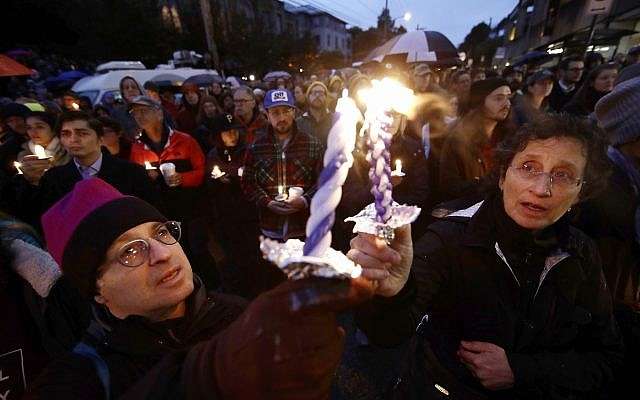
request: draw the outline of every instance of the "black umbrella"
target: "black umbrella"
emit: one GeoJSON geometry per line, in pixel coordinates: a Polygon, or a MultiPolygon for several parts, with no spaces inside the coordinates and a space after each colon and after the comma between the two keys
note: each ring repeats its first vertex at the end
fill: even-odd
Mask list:
{"type": "Polygon", "coordinates": [[[446,36],[439,32],[435,31],[426,31],[418,30],[399,35],[391,39],[379,47],[373,50],[363,61],[365,63],[373,61],[384,62],[391,60],[397,61],[398,60],[408,63],[414,63],[418,62],[422,63],[439,64],[454,64],[460,61],[457,49],[446,36]]]}
{"type": "Polygon", "coordinates": [[[209,74],[198,74],[200,75],[195,75],[188,78],[182,84],[194,84],[198,86],[206,86],[210,85],[214,83],[218,83],[223,84],[223,79],[219,75],[209,74]]]}

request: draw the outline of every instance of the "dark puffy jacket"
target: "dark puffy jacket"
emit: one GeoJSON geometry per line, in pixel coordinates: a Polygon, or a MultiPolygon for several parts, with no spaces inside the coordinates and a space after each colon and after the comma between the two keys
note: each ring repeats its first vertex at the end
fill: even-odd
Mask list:
{"type": "MultiPolygon", "coordinates": [[[[207,393],[210,399],[218,399],[213,363],[202,365],[192,362],[195,356],[189,352],[197,343],[210,339],[229,325],[244,310],[244,301],[234,297],[206,292],[205,288],[196,277],[196,290],[187,300],[189,314],[180,320],[152,323],[143,317],[131,316],[123,320],[106,317],[104,311],[97,311],[101,322],[93,321],[83,341],[94,347],[107,366],[109,373],[108,384],[111,398],[152,399],[178,399],[203,398],[197,396],[207,393]]],[[[105,399],[105,387],[99,377],[96,366],[88,357],[74,353],[70,353],[51,362],[30,389],[26,399],[105,399]]]]}
{"type": "Polygon", "coordinates": [[[475,213],[473,208],[430,225],[428,233],[417,241],[411,275],[405,287],[393,298],[377,298],[357,313],[358,324],[373,342],[383,345],[394,345],[412,337],[413,352],[406,372],[394,392],[398,399],[437,398],[436,384],[448,391],[452,398],[475,399],[560,399],[583,398],[599,391],[611,382],[623,356],[622,341],[612,314],[611,298],[604,279],[597,249],[591,240],[579,231],[560,221],[550,227],[556,241],[547,240],[542,248],[536,240],[520,241],[499,234],[497,226],[515,224],[504,212],[499,196],[488,197],[475,213]],[[483,388],[455,355],[461,340],[490,342],[504,349],[515,378],[513,389],[492,392],[483,388]]]}

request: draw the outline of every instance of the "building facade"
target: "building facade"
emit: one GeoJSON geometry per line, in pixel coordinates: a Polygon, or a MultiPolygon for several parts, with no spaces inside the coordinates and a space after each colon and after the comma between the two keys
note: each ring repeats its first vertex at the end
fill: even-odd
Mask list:
{"type": "Polygon", "coordinates": [[[544,51],[551,54],[560,56],[571,53],[581,53],[585,51],[598,51],[608,60],[618,53],[626,53],[628,49],[640,43],[640,0],[616,0],[600,1],[608,8],[605,13],[595,14],[590,11],[592,0],[520,0],[509,15],[494,28],[492,35],[502,38],[503,44],[494,57],[493,64],[497,66],[503,66],[516,60],[521,55],[533,50],[544,51]]]}

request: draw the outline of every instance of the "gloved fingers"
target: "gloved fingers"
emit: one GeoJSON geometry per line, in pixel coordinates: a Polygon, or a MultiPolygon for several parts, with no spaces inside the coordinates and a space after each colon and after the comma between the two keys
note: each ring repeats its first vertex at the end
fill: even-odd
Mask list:
{"type": "Polygon", "coordinates": [[[362,303],[372,297],[374,292],[374,287],[372,282],[364,278],[344,279],[309,278],[296,281],[291,285],[287,295],[288,310],[292,313],[300,313],[330,311],[335,312],[343,311],[362,303]]]}

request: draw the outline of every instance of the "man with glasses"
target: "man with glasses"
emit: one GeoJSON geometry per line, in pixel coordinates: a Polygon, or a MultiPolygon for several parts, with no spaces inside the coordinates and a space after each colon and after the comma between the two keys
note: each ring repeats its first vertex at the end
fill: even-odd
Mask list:
{"type": "Polygon", "coordinates": [[[372,293],[364,281],[343,282],[339,288],[330,280],[303,280],[286,282],[259,297],[244,310],[246,303],[238,297],[206,291],[206,287],[194,272],[180,244],[181,227],[178,222],[167,220],[157,209],[137,198],[123,195],[100,179],[90,179],[81,182],[42,217],[48,251],[59,264],[63,274],[91,306],[93,317],[85,336],[72,352],[54,360],[30,389],[29,398],[102,399],[106,398],[209,399],[311,399],[328,398],[333,374],[340,360],[344,333],[338,328],[334,312],[363,300],[372,293]]]}
{"type": "Polygon", "coordinates": [[[289,90],[274,89],[267,92],[264,102],[269,122],[267,129],[261,133],[247,151],[242,185],[247,198],[257,204],[259,211],[260,227],[264,235],[270,238],[281,240],[304,237],[306,221],[308,217],[308,206],[316,189],[316,181],[322,165],[322,146],[319,140],[310,134],[299,130],[294,120],[295,114],[294,98],[289,90]],[[291,187],[300,187],[303,191],[303,196],[288,196],[291,187]]]}
{"type": "Polygon", "coordinates": [[[326,145],[329,131],[331,127],[333,113],[328,110],[327,105],[327,97],[328,91],[326,87],[322,82],[317,81],[311,83],[306,92],[308,106],[309,110],[301,115],[296,121],[298,129],[311,134],[317,138],[325,147],[326,145]]]}
{"type": "Polygon", "coordinates": [[[578,90],[578,83],[581,81],[585,66],[582,58],[574,56],[562,60],[558,66],[560,77],[557,84],[554,86],[549,98],[549,105],[553,111],[560,112],[578,90]]]}
{"type": "Polygon", "coordinates": [[[248,145],[252,144],[255,140],[257,131],[264,129],[267,125],[267,119],[261,114],[257,105],[256,98],[253,91],[248,86],[240,86],[233,91],[234,111],[234,115],[243,126],[245,134],[245,142],[248,145]]]}

